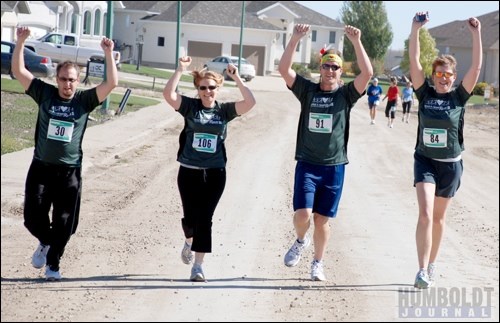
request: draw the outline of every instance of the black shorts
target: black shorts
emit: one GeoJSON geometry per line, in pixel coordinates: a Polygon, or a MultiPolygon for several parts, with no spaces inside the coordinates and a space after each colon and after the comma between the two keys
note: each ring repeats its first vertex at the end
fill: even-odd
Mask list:
{"type": "Polygon", "coordinates": [[[449,198],[453,197],[460,187],[461,179],[463,172],[463,159],[455,162],[448,162],[438,161],[421,155],[416,152],[414,154],[414,187],[418,182],[432,183],[436,185],[435,196],[446,198],[449,198]]]}

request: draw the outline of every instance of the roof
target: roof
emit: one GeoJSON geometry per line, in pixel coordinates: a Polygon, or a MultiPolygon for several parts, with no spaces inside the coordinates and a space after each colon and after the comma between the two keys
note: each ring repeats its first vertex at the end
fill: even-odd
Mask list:
{"type": "Polygon", "coordinates": [[[30,14],[31,12],[29,6],[28,1],[2,1],[1,4],[1,11],[4,12],[14,12],[17,8],[17,12],[25,14],[30,14]]]}
{"type": "MultiPolygon", "coordinates": [[[[470,32],[466,24],[467,20],[458,20],[450,23],[429,29],[430,35],[435,38],[439,46],[458,47],[471,47],[470,32]]],[[[499,36],[499,10],[477,17],[481,23],[481,32],[483,48],[490,48],[496,44],[498,44],[499,36]]]]}
{"type": "MultiPolygon", "coordinates": [[[[240,27],[241,23],[241,1],[184,1],[182,4],[182,22],[195,24],[240,27]]],[[[294,22],[329,27],[334,27],[343,28],[343,24],[336,21],[315,11],[305,7],[293,1],[245,1],[245,27],[249,28],[279,30],[281,29],[263,20],[258,18],[257,13],[268,8],[276,5],[280,5],[293,12],[299,17],[294,22]]],[[[178,1],[122,1],[125,7],[125,11],[129,10],[151,12],[157,12],[158,15],[146,17],[150,20],[155,21],[177,22],[177,5],[178,1]]]]}

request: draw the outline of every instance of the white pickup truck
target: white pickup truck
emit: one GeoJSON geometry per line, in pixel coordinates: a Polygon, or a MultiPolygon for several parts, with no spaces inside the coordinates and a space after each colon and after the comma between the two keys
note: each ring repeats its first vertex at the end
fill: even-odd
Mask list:
{"type": "MultiPolygon", "coordinates": [[[[100,47],[96,48],[80,46],[79,38],[78,35],[52,32],[47,34],[36,40],[26,40],[25,47],[29,48],[41,55],[47,56],[51,58],[53,62],[60,62],[68,60],[76,63],[81,66],[87,66],[88,60],[92,57],[104,58],[104,52],[100,47]]],[[[120,59],[120,52],[114,51],[113,56],[116,64],[119,65],[120,59]]]]}

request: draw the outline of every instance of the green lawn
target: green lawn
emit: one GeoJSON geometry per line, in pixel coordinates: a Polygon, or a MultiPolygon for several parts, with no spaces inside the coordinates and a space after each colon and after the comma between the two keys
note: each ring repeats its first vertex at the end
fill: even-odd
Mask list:
{"type": "MultiPolygon", "coordinates": [[[[1,109],[1,154],[17,151],[34,146],[34,133],[38,112],[38,108],[33,99],[24,93],[24,90],[18,81],[5,78],[1,78],[1,98],[2,102],[1,109]]],[[[161,100],[131,95],[128,100],[123,113],[132,112],[144,107],[159,104],[161,100]]],[[[91,113],[88,125],[91,126],[102,123],[113,117],[103,112],[99,106],[91,113]]],[[[117,111],[124,94],[117,93],[112,93],[109,98],[108,110],[117,111]]]]}

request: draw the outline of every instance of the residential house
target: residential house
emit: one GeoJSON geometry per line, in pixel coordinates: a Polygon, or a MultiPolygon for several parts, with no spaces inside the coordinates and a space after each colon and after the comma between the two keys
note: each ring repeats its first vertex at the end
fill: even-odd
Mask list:
{"type": "MultiPolygon", "coordinates": [[[[2,40],[8,40],[15,41],[15,29],[17,25],[24,26],[29,26],[32,31],[32,37],[36,38],[40,37],[49,32],[55,31],[66,33],[73,33],[79,35],[81,45],[91,47],[98,47],[103,36],[106,35],[107,7],[107,1],[2,1],[2,40]]],[[[119,1],[115,1],[114,4],[119,6],[121,5],[119,1]]]]}
{"type": "Polygon", "coordinates": [[[6,41],[13,41],[15,37],[15,29],[18,23],[17,19],[17,15],[22,14],[30,14],[31,12],[27,1],[1,1],[1,40],[6,41]]]}
{"type": "Polygon", "coordinates": [[[117,40],[121,48],[129,48],[129,53],[122,53],[122,58],[135,62],[141,56],[141,64],[154,67],[175,68],[177,56],[190,55],[193,59],[193,68],[202,68],[205,62],[219,55],[240,55],[240,37],[242,41],[242,55],[256,66],[257,75],[266,75],[275,70],[275,64],[280,58],[293,32],[293,26],[297,23],[311,24],[312,33],[300,43],[293,62],[309,64],[312,53],[318,53],[321,48],[326,45],[342,52],[344,37],[344,25],[332,19],[292,1],[182,1],[180,18],[178,14],[178,1],[122,1],[123,8],[115,8],[113,38],[117,40]],[[242,4],[245,4],[244,12],[243,31],[241,30],[242,4]],[[175,51],[178,43],[179,52],[175,51]],[[142,53],[138,52],[142,45],[142,53]],[[177,30],[178,21],[180,28],[177,30]]]}
{"type": "MultiPolygon", "coordinates": [[[[441,54],[449,54],[454,56],[457,61],[457,79],[461,80],[469,68],[472,60],[472,44],[471,35],[467,25],[467,21],[453,21],[453,22],[430,29],[429,30],[430,35],[436,40],[436,46],[441,54]]],[[[498,91],[499,83],[499,10],[477,17],[481,23],[481,28],[483,51],[483,60],[482,69],[479,77],[478,82],[485,82],[494,86],[498,91]]]]}
{"type": "MultiPolygon", "coordinates": [[[[297,49],[294,62],[306,65],[310,63],[311,55],[316,55],[324,45],[342,52],[344,37],[344,25],[332,19],[292,1],[181,1],[181,13],[179,18],[178,11],[178,1],[113,1],[113,16],[112,37],[116,43],[116,49],[122,52],[122,60],[134,63],[140,60],[141,64],[155,67],[174,68],[176,64],[176,57],[187,54],[193,58],[193,68],[202,68],[205,62],[219,55],[239,55],[241,42],[242,55],[256,66],[257,75],[265,75],[273,72],[293,32],[293,26],[297,23],[311,24],[312,30],[309,36],[303,39],[297,49]],[[242,9],[244,9],[243,31],[242,27],[242,9]]],[[[29,26],[32,30],[32,37],[39,37],[50,31],[79,34],[81,45],[97,47],[101,39],[106,33],[108,1],[2,1],[2,39],[15,40],[15,26],[20,25],[29,26]]]]}

